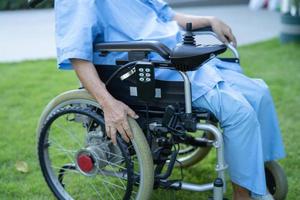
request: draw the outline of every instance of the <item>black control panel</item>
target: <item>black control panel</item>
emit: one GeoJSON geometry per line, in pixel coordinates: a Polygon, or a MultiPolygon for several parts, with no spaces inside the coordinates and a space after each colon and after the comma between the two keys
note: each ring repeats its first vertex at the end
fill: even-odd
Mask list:
{"type": "Polygon", "coordinates": [[[143,100],[150,100],[154,98],[155,96],[155,78],[154,67],[152,63],[148,62],[141,62],[137,62],[137,63],[135,67],[136,71],[135,73],[137,82],[137,89],[138,97],[143,100]]]}

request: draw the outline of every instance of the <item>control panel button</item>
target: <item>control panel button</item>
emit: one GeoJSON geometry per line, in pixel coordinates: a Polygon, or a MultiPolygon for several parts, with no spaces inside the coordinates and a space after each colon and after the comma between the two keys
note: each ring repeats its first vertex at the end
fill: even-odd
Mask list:
{"type": "Polygon", "coordinates": [[[138,79],[142,82],[144,82],[145,79],[144,78],[140,78],[138,79]]]}
{"type": "Polygon", "coordinates": [[[143,68],[139,68],[139,72],[144,72],[144,69],[143,68]]]}

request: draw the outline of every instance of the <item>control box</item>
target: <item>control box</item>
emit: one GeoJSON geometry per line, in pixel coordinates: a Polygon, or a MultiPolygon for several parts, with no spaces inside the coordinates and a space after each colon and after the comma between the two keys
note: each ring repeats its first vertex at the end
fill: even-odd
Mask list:
{"type": "Polygon", "coordinates": [[[135,73],[137,82],[137,93],[139,98],[145,101],[153,99],[155,96],[155,72],[154,65],[150,62],[146,62],[140,61],[139,63],[138,61],[135,67],[136,71],[135,73]]]}

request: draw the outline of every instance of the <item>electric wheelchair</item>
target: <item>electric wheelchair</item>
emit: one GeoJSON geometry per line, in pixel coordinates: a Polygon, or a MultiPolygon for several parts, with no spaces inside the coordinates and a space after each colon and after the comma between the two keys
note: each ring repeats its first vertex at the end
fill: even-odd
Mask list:
{"type": "MultiPolygon", "coordinates": [[[[222,200],[226,189],[225,171],[227,167],[224,158],[224,147],[222,134],[218,126],[218,120],[208,110],[192,108],[191,99],[191,85],[186,72],[196,70],[203,64],[212,58],[225,52],[228,48],[233,52],[234,58],[225,58],[229,62],[239,62],[239,55],[235,48],[229,44],[207,45],[197,45],[194,36],[198,34],[208,34],[217,36],[208,28],[192,32],[192,24],[188,23],[182,44],[178,44],[173,50],[156,41],[143,41],[100,43],[95,45],[95,50],[101,57],[110,52],[128,52],[128,60],[117,60],[115,65],[97,65],[96,70],[109,91],[115,98],[125,103],[139,115],[139,119],[128,119],[135,138],[128,144],[119,135],[117,139],[117,145],[113,145],[110,139],[106,136],[104,120],[102,109],[96,101],[84,88],[68,91],[54,98],[43,111],[37,128],[38,142],[37,147],[40,166],[44,177],[49,187],[57,199],[131,199],[146,200],[150,198],[153,189],[161,188],[178,190],[180,189],[198,192],[213,190],[212,200],[222,200]],[[196,164],[206,156],[212,147],[216,149],[216,177],[211,183],[199,184],[185,182],[183,174],[180,179],[172,179],[171,175],[175,167],[182,169],[196,164]],[[156,80],[154,72],[156,68],[175,70],[182,76],[183,81],[170,81],[156,80]],[[151,61],[146,58],[150,52],[158,53],[165,61],[151,61]]],[[[283,170],[277,162],[266,162],[265,166],[267,185],[269,190],[276,200],[284,200],[287,193],[287,181],[283,170]]]]}

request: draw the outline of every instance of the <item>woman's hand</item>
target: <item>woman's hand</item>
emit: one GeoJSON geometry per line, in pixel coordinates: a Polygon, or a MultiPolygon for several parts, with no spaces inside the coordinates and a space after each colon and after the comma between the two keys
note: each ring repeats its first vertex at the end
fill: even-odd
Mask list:
{"type": "Polygon", "coordinates": [[[117,131],[120,133],[125,141],[129,142],[129,138],[132,139],[133,135],[129,126],[127,118],[129,116],[133,118],[137,119],[138,117],[133,110],[131,110],[128,106],[121,102],[117,100],[112,96],[110,94],[107,90],[105,85],[100,79],[94,66],[91,62],[79,59],[71,59],[72,64],[78,77],[84,86],[95,98],[101,106],[104,112],[105,124],[106,128],[107,136],[111,138],[113,143],[117,145],[116,139],[116,135],[117,131]]]}
{"type": "Polygon", "coordinates": [[[217,35],[222,42],[227,43],[225,44],[231,43],[236,47],[237,44],[236,39],[232,32],[230,27],[226,24],[217,18],[216,17],[208,16],[204,16],[188,15],[180,13],[175,13],[174,18],[173,18],[182,28],[186,28],[186,23],[187,23],[191,22],[193,25],[193,29],[203,28],[204,27],[211,26],[213,30],[217,35]]]}
{"type": "Polygon", "coordinates": [[[117,131],[121,134],[122,138],[127,142],[129,142],[131,138],[132,139],[133,139],[133,135],[129,125],[128,122],[127,117],[129,116],[135,119],[139,118],[138,117],[135,112],[126,105],[123,103],[113,98],[112,98],[101,105],[104,112],[105,125],[107,136],[111,138],[113,144],[117,144],[116,137],[117,131]]]}
{"type": "Polygon", "coordinates": [[[222,21],[214,17],[213,16],[210,20],[210,24],[212,28],[212,29],[218,36],[220,40],[226,44],[231,43],[236,47],[237,46],[237,42],[235,36],[234,36],[230,27],[222,21]]]}

